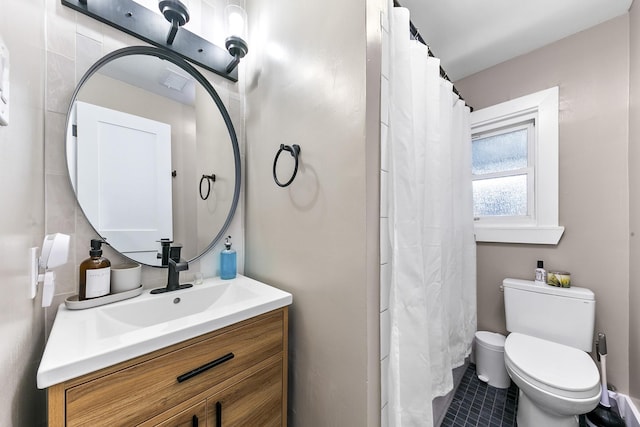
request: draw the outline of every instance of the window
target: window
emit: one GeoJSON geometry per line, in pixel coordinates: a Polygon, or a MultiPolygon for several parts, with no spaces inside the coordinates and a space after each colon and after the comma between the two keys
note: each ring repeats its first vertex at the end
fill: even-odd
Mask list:
{"type": "Polygon", "coordinates": [[[477,220],[498,218],[502,219],[511,218],[522,219],[531,217],[533,205],[533,189],[534,173],[532,149],[535,145],[534,120],[495,130],[474,133],[472,139],[472,160],[474,215],[477,220]]]}
{"type": "Polygon", "coordinates": [[[558,87],[549,89],[473,112],[471,116],[472,134],[472,177],[476,241],[492,242],[548,244],[557,244],[564,230],[558,226],[558,87]]]}

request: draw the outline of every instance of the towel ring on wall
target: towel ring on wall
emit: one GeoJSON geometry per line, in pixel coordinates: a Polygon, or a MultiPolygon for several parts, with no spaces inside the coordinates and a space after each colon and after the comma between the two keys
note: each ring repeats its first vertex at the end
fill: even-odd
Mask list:
{"type": "Polygon", "coordinates": [[[200,181],[199,190],[200,196],[202,200],[207,200],[209,196],[211,191],[212,183],[216,181],[216,177],[215,174],[207,175],[203,174],[201,179],[200,181]],[[205,182],[206,180],[207,186],[206,195],[203,195],[203,182],[205,182]]]}
{"type": "Polygon", "coordinates": [[[299,160],[299,156],[301,149],[299,145],[293,144],[292,146],[281,144],[279,149],[275,157],[273,165],[273,176],[274,180],[278,186],[282,187],[286,187],[292,183],[296,176],[298,170],[299,160]],[[278,180],[276,172],[276,168],[279,156],[283,151],[287,151],[291,153],[295,160],[295,165],[293,173],[291,177],[287,182],[283,184],[278,180]]]}

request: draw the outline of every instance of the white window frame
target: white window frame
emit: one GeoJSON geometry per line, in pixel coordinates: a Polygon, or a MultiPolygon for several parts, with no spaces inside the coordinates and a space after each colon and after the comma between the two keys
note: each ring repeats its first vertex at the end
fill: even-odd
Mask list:
{"type": "Polygon", "coordinates": [[[475,111],[471,115],[471,133],[474,134],[500,128],[533,119],[535,136],[533,160],[534,165],[533,180],[533,203],[532,210],[526,218],[502,217],[484,217],[474,221],[476,241],[481,242],[519,243],[534,244],[558,244],[565,228],[558,225],[559,211],[559,157],[558,153],[559,141],[558,135],[559,87],[553,87],[548,89],[475,111]]]}

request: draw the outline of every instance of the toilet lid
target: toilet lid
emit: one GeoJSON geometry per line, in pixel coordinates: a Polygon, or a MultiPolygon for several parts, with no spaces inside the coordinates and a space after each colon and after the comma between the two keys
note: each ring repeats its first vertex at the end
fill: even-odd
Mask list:
{"type": "Polygon", "coordinates": [[[555,389],[576,392],[592,390],[599,385],[600,379],[598,370],[594,362],[587,353],[578,349],[538,338],[512,332],[505,341],[505,355],[514,366],[532,379],[555,389]]]}
{"type": "Polygon", "coordinates": [[[502,334],[485,331],[477,331],[475,334],[476,342],[481,345],[493,350],[502,352],[504,349],[504,345],[506,337],[502,334]]]}

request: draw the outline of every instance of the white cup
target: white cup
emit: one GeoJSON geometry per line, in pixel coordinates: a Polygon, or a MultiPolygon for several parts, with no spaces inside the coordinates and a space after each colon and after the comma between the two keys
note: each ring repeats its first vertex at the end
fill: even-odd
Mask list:
{"type": "Polygon", "coordinates": [[[204,278],[203,273],[199,272],[195,272],[197,273],[194,273],[194,284],[197,285],[202,285],[203,283],[204,278]]]}
{"type": "Polygon", "coordinates": [[[119,293],[135,289],[141,286],[141,265],[136,263],[123,263],[111,267],[111,293],[119,293]]]}

